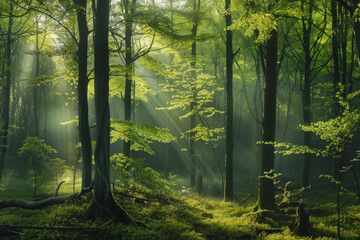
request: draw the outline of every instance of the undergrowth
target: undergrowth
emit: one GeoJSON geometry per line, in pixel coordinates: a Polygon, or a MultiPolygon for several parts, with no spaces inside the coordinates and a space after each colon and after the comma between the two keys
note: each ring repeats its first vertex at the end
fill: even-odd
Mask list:
{"type": "MultiPolygon", "coordinates": [[[[151,191],[138,186],[130,190],[115,187],[114,195],[119,203],[132,217],[143,222],[147,227],[133,226],[127,226],[112,221],[104,222],[99,220],[89,221],[86,215],[86,210],[89,205],[91,195],[86,196],[79,200],[58,206],[49,207],[42,210],[30,210],[20,209],[10,214],[2,215],[13,209],[0,209],[0,224],[42,226],[79,226],[94,227],[98,229],[70,230],[56,230],[18,229],[13,231],[17,233],[17,239],[132,239],[136,240],[141,239],[197,240],[212,239],[226,240],[235,239],[266,239],[270,240],[315,239],[322,240],[329,239],[336,239],[336,207],[333,194],[311,190],[303,200],[310,209],[310,222],[312,226],[309,232],[309,236],[298,236],[294,227],[293,220],[295,209],[287,209],[287,214],[267,211],[251,212],[257,198],[251,198],[243,204],[225,202],[218,198],[199,196],[189,191],[184,194],[177,193],[169,194],[151,191]]],[[[342,239],[360,239],[360,206],[352,193],[344,193],[342,197],[344,204],[342,208],[342,239]]],[[[0,200],[6,198],[13,193],[2,190],[0,200]]],[[[0,236],[11,236],[10,232],[0,228],[0,236]]]]}

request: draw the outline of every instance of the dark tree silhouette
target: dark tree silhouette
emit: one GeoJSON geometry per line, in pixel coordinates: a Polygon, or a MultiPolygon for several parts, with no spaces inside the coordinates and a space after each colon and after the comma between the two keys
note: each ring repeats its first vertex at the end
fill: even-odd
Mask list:
{"type": "Polygon", "coordinates": [[[225,162],[226,174],[225,189],[224,193],[225,197],[225,201],[233,201],[233,61],[234,57],[232,40],[233,42],[232,30],[228,28],[232,23],[232,18],[230,10],[231,0],[226,0],[225,5],[226,14],[225,18],[226,24],[226,156],[225,162]]]}
{"type": "Polygon", "coordinates": [[[116,202],[112,194],[110,186],[110,113],[108,96],[109,98],[109,48],[108,43],[109,21],[109,0],[104,0],[102,1],[97,1],[96,9],[95,40],[94,46],[95,54],[95,100],[96,122],[96,137],[95,160],[95,180],[93,201],[89,208],[90,216],[94,217],[98,216],[103,218],[109,216],[114,216],[119,220],[127,224],[133,222],[127,214],[116,202]]]}

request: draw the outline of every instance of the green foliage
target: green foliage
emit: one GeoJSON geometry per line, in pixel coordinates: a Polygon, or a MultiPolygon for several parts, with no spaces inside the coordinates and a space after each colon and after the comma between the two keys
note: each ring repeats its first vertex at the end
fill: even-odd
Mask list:
{"type": "Polygon", "coordinates": [[[47,145],[44,140],[39,139],[36,137],[28,137],[24,140],[24,144],[21,148],[20,147],[18,152],[19,156],[24,156],[28,158],[28,162],[32,167],[34,169],[40,169],[46,161],[47,162],[50,158],[50,154],[52,153],[56,153],[56,150],[47,145]]]}
{"type": "Polygon", "coordinates": [[[266,178],[272,180],[274,184],[276,184],[280,183],[280,180],[278,178],[283,174],[281,173],[276,173],[274,169],[269,170],[271,171],[266,172],[265,171],[263,176],[260,176],[260,178],[266,178]]]}
{"type": "Polygon", "coordinates": [[[326,143],[326,145],[324,149],[309,148],[308,146],[301,146],[285,143],[266,143],[269,144],[274,144],[275,147],[280,148],[285,148],[285,150],[281,150],[276,152],[286,155],[293,154],[302,154],[309,153],[317,156],[330,157],[334,159],[339,159],[356,132],[360,118],[360,112],[357,110],[352,110],[350,107],[349,100],[350,100],[359,94],[359,91],[352,94],[345,100],[341,95],[342,92],[338,92],[336,96],[339,101],[339,105],[343,112],[337,117],[324,121],[320,121],[306,125],[300,125],[300,129],[305,132],[309,132],[313,133],[326,143]]]}
{"type": "MultiPolygon", "coordinates": [[[[44,180],[49,178],[49,174],[50,164],[49,160],[52,153],[56,153],[56,150],[47,145],[44,140],[41,140],[36,137],[27,137],[24,141],[23,147],[19,148],[18,155],[21,156],[26,157],[28,163],[30,167],[28,171],[29,175],[34,179],[34,188],[41,184],[44,180]]],[[[57,160],[53,160],[60,164],[61,161],[57,160]]]]}
{"type": "Polygon", "coordinates": [[[205,123],[207,119],[211,119],[216,114],[221,114],[224,112],[215,109],[213,103],[215,94],[218,92],[223,90],[223,88],[218,86],[215,77],[202,71],[198,68],[192,66],[192,59],[188,59],[185,57],[178,51],[173,50],[172,53],[174,57],[170,65],[162,63],[156,59],[149,56],[143,60],[147,68],[151,69],[156,71],[157,75],[161,76],[165,78],[165,82],[159,85],[163,88],[161,91],[169,96],[169,101],[166,106],[157,108],[159,110],[168,110],[166,111],[177,110],[180,112],[179,119],[187,119],[194,115],[200,119],[201,123],[191,129],[182,133],[182,137],[188,137],[192,132],[194,141],[202,140],[206,143],[219,141],[222,137],[225,128],[209,128],[210,124],[205,123]]]}
{"type": "Polygon", "coordinates": [[[119,179],[117,182],[121,185],[128,189],[132,187],[137,184],[140,184],[145,187],[154,191],[164,192],[167,193],[171,193],[172,191],[170,187],[172,184],[164,179],[160,178],[160,174],[151,168],[146,165],[145,159],[139,159],[129,158],[120,153],[112,156],[110,160],[113,167],[116,175],[119,179]]]}
{"type": "Polygon", "coordinates": [[[151,125],[118,119],[111,119],[111,144],[117,141],[120,139],[124,141],[131,141],[132,145],[131,144],[131,149],[137,151],[144,151],[151,154],[155,154],[149,145],[154,141],[164,143],[168,143],[172,142],[176,140],[176,138],[170,134],[168,129],[166,129],[151,125]]]}
{"type": "Polygon", "coordinates": [[[301,18],[301,12],[299,6],[295,3],[290,2],[282,0],[278,1],[261,1],[257,0],[255,1],[245,1],[244,5],[245,7],[245,12],[240,18],[236,19],[232,26],[229,28],[233,29],[237,29],[246,27],[246,32],[244,33],[248,36],[253,36],[254,34],[256,38],[255,42],[258,44],[264,44],[268,39],[272,30],[277,30],[278,26],[277,22],[282,16],[296,18],[301,18]]]}
{"type": "Polygon", "coordinates": [[[221,139],[225,130],[224,128],[218,128],[210,129],[201,124],[198,124],[196,127],[183,133],[182,134],[182,138],[184,138],[192,133],[194,133],[193,138],[195,142],[200,140],[206,142],[204,143],[209,143],[210,141],[217,142],[221,139]]]}

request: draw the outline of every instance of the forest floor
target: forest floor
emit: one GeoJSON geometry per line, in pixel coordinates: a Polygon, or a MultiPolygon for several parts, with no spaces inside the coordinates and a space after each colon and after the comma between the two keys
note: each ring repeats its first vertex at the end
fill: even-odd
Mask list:
{"type": "MultiPolygon", "coordinates": [[[[300,191],[287,192],[288,196],[301,199],[310,210],[310,222],[311,226],[307,237],[298,236],[294,223],[296,207],[290,207],[279,212],[260,211],[252,212],[257,198],[253,196],[246,199],[247,194],[238,194],[236,202],[231,203],[222,201],[220,197],[196,194],[185,188],[171,195],[153,192],[139,187],[127,190],[115,187],[114,195],[121,206],[134,218],[143,222],[147,227],[135,226],[126,226],[110,219],[106,222],[98,220],[92,221],[87,218],[86,210],[91,200],[91,194],[84,195],[81,199],[57,206],[48,207],[41,210],[29,210],[21,209],[11,212],[14,208],[0,209],[0,225],[17,225],[39,227],[65,226],[90,227],[82,229],[61,228],[57,229],[37,229],[0,227],[0,239],[137,239],[167,239],[172,240],[179,239],[188,240],[217,239],[282,239],[286,240],[299,239],[337,239],[337,216],[334,189],[330,188],[326,191],[310,190],[306,192],[300,191]]],[[[355,194],[347,192],[341,195],[341,239],[360,239],[360,205],[355,194]]],[[[0,200],[19,197],[30,200],[32,191],[19,182],[0,190],[0,200]]],[[[59,190],[61,194],[72,193],[72,188],[59,190]]],[[[38,198],[45,198],[52,195],[48,193],[38,198]]]]}

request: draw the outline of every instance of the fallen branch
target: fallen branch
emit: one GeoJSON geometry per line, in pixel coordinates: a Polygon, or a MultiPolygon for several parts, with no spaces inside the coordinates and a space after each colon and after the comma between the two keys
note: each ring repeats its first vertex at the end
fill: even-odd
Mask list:
{"type": "Polygon", "coordinates": [[[61,186],[65,181],[61,181],[58,185],[55,191],[54,196],[55,197],[59,196],[58,195],[58,192],[61,186]]]}
{"type": "Polygon", "coordinates": [[[8,212],[1,214],[0,216],[2,216],[10,214],[20,209],[21,208],[17,208],[15,209],[14,209],[8,212]]]}
{"type": "Polygon", "coordinates": [[[100,227],[82,226],[35,226],[17,225],[10,225],[0,224],[0,228],[17,229],[37,229],[56,230],[99,230],[100,228],[100,227]]]}
{"type": "Polygon", "coordinates": [[[248,195],[248,196],[243,199],[240,203],[241,204],[242,204],[252,197],[257,197],[255,195],[251,194],[248,195]]]}
{"type": "Polygon", "coordinates": [[[240,204],[242,204],[252,197],[256,197],[257,196],[253,195],[253,182],[251,179],[251,189],[250,194],[241,201],[240,204]]]}
{"type": "Polygon", "coordinates": [[[78,199],[78,198],[86,193],[91,192],[94,186],[94,182],[87,188],[83,188],[80,192],[65,196],[58,196],[34,202],[30,201],[13,199],[0,201],[0,209],[3,208],[15,207],[19,208],[23,208],[32,210],[37,209],[42,209],[42,208],[54,205],[62,204],[66,202],[66,201],[78,199]]]}

